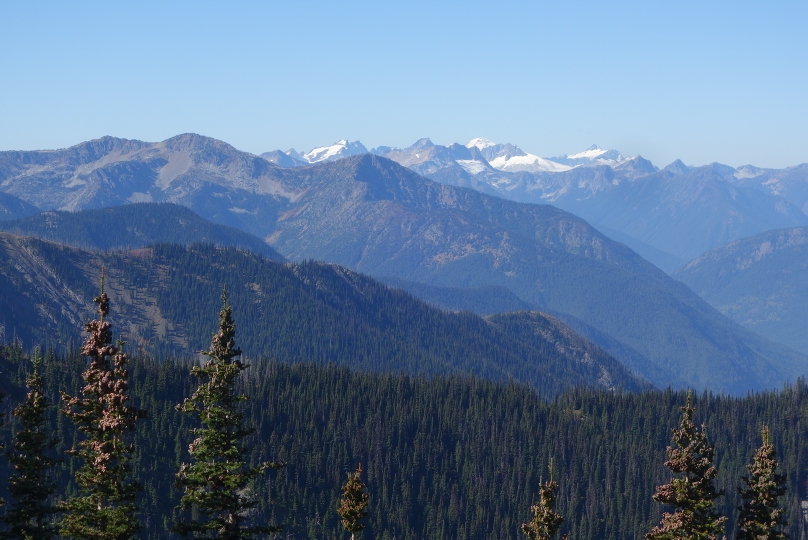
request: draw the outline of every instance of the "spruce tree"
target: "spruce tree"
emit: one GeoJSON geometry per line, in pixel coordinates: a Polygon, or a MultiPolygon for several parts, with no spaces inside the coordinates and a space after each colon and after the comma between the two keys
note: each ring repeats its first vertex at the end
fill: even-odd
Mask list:
{"type": "Polygon", "coordinates": [[[564,520],[563,516],[554,510],[557,498],[558,483],[551,478],[549,481],[543,483],[540,487],[540,499],[538,504],[531,506],[533,517],[530,522],[522,524],[521,528],[525,535],[531,540],[550,540],[558,531],[564,520]]]}
{"type": "Polygon", "coordinates": [[[19,419],[21,424],[20,429],[15,433],[11,449],[8,454],[13,470],[9,479],[9,492],[13,499],[5,515],[0,521],[8,528],[0,534],[0,539],[47,540],[55,536],[57,528],[50,518],[57,512],[56,507],[47,502],[57,489],[51,477],[51,472],[58,460],[48,455],[48,451],[58,442],[48,432],[46,425],[46,412],[49,406],[44,391],[44,381],[40,372],[41,358],[37,351],[33,359],[33,371],[27,378],[27,393],[26,400],[12,411],[13,415],[19,419]]]}
{"type": "Polygon", "coordinates": [[[280,468],[282,463],[264,463],[256,467],[248,466],[245,460],[246,453],[245,438],[255,431],[243,426],[243,415],[238,405],[249,398],[236,392],[236,385],[239,374],[249,366],[238,359],[242,352],[235,345],[235,327],[225,289],[222,294],[222,306],[219,316],[219,330],[212,338],[210,350],[201,352],[208,358],[202,366],[194,366],[190,372],[203,381],[191,397],[178,406],[178,410],[197,416],[203,426],[194,430],[196,438],[188,447],[194,463],[183,463],[176,477],[176,486],[184,491],[178,510],[186,516],[191,511],[190,519],[179,518],[174,530],[185,536],[234,540],[254,537],[262,533],[279,532],[280,527],[254,525],[249,523],[248,512],[258,504],[247,487],[268,467],[280,468]]]}
{"type": "Polygon", "coordinates": [[[664,465],[676,475],[669,484],[658,486],[652,500],[675,507],[674,513],[664,512],[660,525],[645,535],[646,540],[672,540],[679,539],[702,540],[713,540],[723,533],[723,527],[726,517],[719,515],[714,508],[714,501],[724,493],[716,489],[714,483],[718,469],[713,465],[714,455],[714,447],[708,443],[705,426],[698,430],[692,420],[695,409],[691,403],[692,393],[688,393],[686,406],[681,407],[683,414],[679,429],[673,429],[673,437],[676,447],[667,447],[668,460],[664,465]]]}
{"type": "Polygon", "coordinates": [[[368,513],[366,509],[369,501],[369,496],[366,490],[366,486],[361,479],[362,468],[360,463],[354,473],[348,473],[348,479],[346,483],[343,487],[343,496],[337,511],[341,518],[341,522],[346,531],[351,532],[351,540],[354,540],[354,534],[363,530],[365,526],[361,521],[366,517],[368,513]]]}
{"type": "Polygon", "coordinates": [[[783,531],[787,525],[783,510],[779,505],[778,499],[786,493],[785,475],[776,473],[778,465],[773,444],[771,444],[768,426],[764,426],[762,432],[763,445],[756,451],[751,464],[747,465],[750,475],[743,480],[748,486],[744,489],[739,489],[743,502],[739,509],[736,539],[741,540],[784,540],[789,536],[783,531]]]}
{"type": "Polygon", "coordinates": [[[99,318],[84,324],[88,334],[80,352],[89,359],[89,365],[82,375],[85,382],[79,398],[61,394],[65,405],[63,411],[86,437],[68,452],[84,461],[75,478],[80,490],[79,494],[63,502],[59,507],[65,512],[59,531],[63,538],[91,540],[128,540],[134,537],[141,528],[137,518],[136,495],[139,489],[138,483],[130,479],[131,459],[134,446],[127,442],[127,433],[134,431],[137,420],[145,416],[145,412],[128,405],[128,357],[120,350],[124,343],[119,340],[117,346],[112,345],[111,324],[105,320],[109,312],[109,299],[104,290],[104,274],[102,269],[101,294],[93,300],[98,307],[99,318]]]}

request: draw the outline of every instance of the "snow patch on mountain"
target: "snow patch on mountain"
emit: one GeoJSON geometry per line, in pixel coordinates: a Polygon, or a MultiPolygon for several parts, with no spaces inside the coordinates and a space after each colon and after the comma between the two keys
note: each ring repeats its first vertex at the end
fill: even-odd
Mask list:
{"type": "Polygon", "coordinates": [[[737,168],[734,176],[739,179],[754,178],[762,175],[770,171],[769,170],[757,167],[750,165],[744,165],[737,168]]]}
{"type": "Polygon", "coordinates": [[[368,151],[360,141],[350,142],[344,139],[329,146],[318,147],[313,149],[309,152],[302,155],[301,157],[310,163],[316,163],[326,161],[332,161],[353,155],[368,153],[368,151]]]}
{"type": "Polygon", "coordinates": [[[476,147],[480,150],[491,147],[496,146],[496,143],[484,138],[474,138],[465,145],[468,148],[476,147]]]}
{"type": "Polygon", "coordinates": [[[547,159],[555,162],[567,165],[571,167],[605,165],[613,166],[632,159],[631,157],[627,158],[616,150],[604,150],[595,144],[583,151],[575,154],[552,157],[547,159]]]}
{"type": "Polygon", "coordinates": [[[516,156],[509,156],[505,155],[497,157],[489,162],[492,167],[502,171],[515,172],[519,171],[538,172],[562,172],[572,169],[572,167],[558,163],[530,154],[516,156]]]}
{"type": "Polygon", "coordinates": [[[474,138],[466,144],[467,148],[477,148],[493,168],[506,172],[517,172],[521,171],[534,172],[563,172],[572,168],[526,152],[511,143],[499,144],[483,138],[474,138]]]}
{"type": "Polygon", "coordinates": [[[481,161],[477,160],[456,160],[457,164],[472,175],[480,173],[485,171],[490,170],[486,164],[481,161]]]}
{"type": "Polygon", "coordinates": [[[606,153],[607,151],[600,148],[596,145],[592,145],[591,147],[584,151],[579,153],[567,156],[569,160],[570,159],[576,160],[579,159],[594,159],[599,157],[606,153]]]}

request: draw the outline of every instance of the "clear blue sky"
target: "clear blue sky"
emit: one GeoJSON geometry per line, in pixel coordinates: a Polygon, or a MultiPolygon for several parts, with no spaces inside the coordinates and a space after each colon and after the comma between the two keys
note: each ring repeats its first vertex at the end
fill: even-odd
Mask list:
{"type": "Polygon", "coordinates": [[[294,148],[304,151],[345,137],[368,145],[407,146],[425,135],[437,143],[465,142],[477,136],[518,145],[543,157],[579,151],[593,143],[646,157],[661,167],[678,157],[690,165],[711,162],[779,167],[808,162],[808,2],[655,2],[508,2],[384,2],[289,0],[282,2],[138,2],[0,2],[0,150],[60,148],[105,135],[156,141],[184,132],[195,132],[221,139],[249,152],[294,148]]]}

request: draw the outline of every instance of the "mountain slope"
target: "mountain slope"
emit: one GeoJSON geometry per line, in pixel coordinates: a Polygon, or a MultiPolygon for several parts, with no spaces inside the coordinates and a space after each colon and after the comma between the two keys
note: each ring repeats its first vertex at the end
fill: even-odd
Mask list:
{"type": "Polygon", "coordinates": [[[646,245],[652,249],[642,251],[656,265],[670,273],[697,255],[731,241],[774,228],[808,225],[808,218],[800,209],[808,199],[807,169],[798,167],[776,171],[746,167],[742,170],[716,163],[701,167],[689,168],[678,160],[661,171],[643,157],[624,158],[619,152],[603,150],[595,146],[577,154],[553,158],[549,161],[527,154],[512,144],[497,144],[478,137],[465,146],[480,153],[479,157],[463,156],[444,147],[425,139],[404,150],[387,150],[381,154],[433,180],[521,202],[550,203],[585,219],[607,235],[632,247],[646,245]],[[424,162],[413,160],[413,151],[424,162]]]}
{"type": "Polygon", "coordinates": [[[19,198],[9,194],[0,192],[0,221],[6,220],[10,220],[28,216],[41,212],[38,208],[30,204],[19,198]]]}
{"type": "Polygon", "coordinates": [[[586,355],[593,346],[544,315],[531,314],[546,331],[540,335],[486,321],[468,313],[453,314],[432,308],[401,291],[392,290],[368,278],[335,265],[312,263],[281,265],[249,252],[203,245],[189,248],[165,244],[129,252],[92,253],[35,239],[0,233],[0,313],[5,314],[5,336],[13,333],[26,343],[78,340],[83,321],[92,317],[91,299],[97,294],[101,265],[105,266],[107,291],[112,302],[111,323],[124,334],[130,351],[193,354],[207,345],[216,323],[222,285],[226,285],[239,331],[239,345],[249,357],[265,356],[290,361],[332,362],[375,371],[434,375],[472,372],[492,380],[519,380],[549,395],[575,385],[639,389],[645,386],[605,352],[586,355]]]}
{"type": "Polygon", "coordinates": [[[733,185],[707,166],[676,176],[666,172],[654,174],[633,182],[624,181],[594,197],[584,199],[570,193],[554,199],[554,204],[586,219],[595,225],[614,229],[682,259],[689,260],[713,248],[766,230],[808,224],[808,217],[797,208],[780,198],[733,185]]]}
{"type": "MultiPolygon", "coordinates": [[[[562,172],[512,172],[494,169],[483,154],[524,154],[516,146],[479,143],[468,148],[457,143],[446,148],[424,138],[405,150],[378,148],[374,150],[438,182],[463,187],[521,202],[549,202],[585,219],[608,234],[617,231],[634,246],[648,245],[654,249],[642,252],[664,269],[672,272],[678,260],[689,260],[705,251],[734,240],[770,229],[808,225],[808,217],[799,210],[805,185],[803,170],[799,167],[776,172],[748,167],[738,170],[718,164],[697,168],[678,167],[654,173],[654,166],[641,158],[604,159],[612,154],[594,148],[580,154],[587,164],[562,172]],[[782,197],[793,193],[793,205],[782,197]]],[[[257,234],[266,218],[274,222],[287,203],[302,195],[278,182],[279,167],[260,157],[241,152],[223,142],[192,134],[184,134],[156,144],[107,137],[62,150],[31,152],[0,152],[0,189],[40,208],[75,210],[137,202],[172,202],[193,208],[205,218],[257,234]]],[[[317,150],[310,158],[330,160],[362,150],[357,143],[343,142],[317,150]]],[[[286,165],[307,162],[288,153],[267,153],[267,158],[286,165]]]]}
{"type": "Polygon", "coordinates": [[[647,363],[628,366],[657,384],[691,385],[731,391],[769,386],[805,371],[805,358],[747,333],[716,312],[688,289],[670,278],[622,245],[609,240],[578,218],[550,206],[519,204],[470,191],[428,182],[406,169],[380,157],[360,156],[310,169],[305,178],[284,170],[285,180],[304,193],[289,216],[277,223],[271,237],[272,245],[292,259],[312,257],[332,261],[373,275],[388,276],[440,286],[504,286],[528,303],[576,317],[642,354],[647,363]]]}
{"type": "MultiPolygon", "coordinates": [[[[546,205],[521,204],[428,180],[385,158],[365,154],[307,167],[283,168],[214,140],[194,135],[182,135],[157,144],[118,140],[94,141],[63,151],[54,163],[25,169],[25,163],[46,159],[37,152],[15,162],[16,174],[2,179],[3,190],[27,194],[28,200],[52,200],[56,208],[89,208],[126,200],[170,201],[187,206],[211,221],[235,226],[265,239],[283,255],[295,259],[329,260],[359,271],[444,288],[505,287],[527,304],[577,319],[607,339],[611,352],[634,351],[630,358],[622,358],[632,370],[655,383],[737,392],[780,386],[783,381],[805,373],[808,358],[761,339],[728,320],[685,287],[671,279],[623,245],[612,241],[572,214],[546,205]],[[66,156],[84,156],[82,164],[69,169],[66,156]],[[93,149],[110,147],[106,156],[93,149]]],[[[588,183],[584,189],[609,190],[614,187],[615,171],[605,165],[552,174],[562,189],[588,183]]],[[[513,178],[532,179],[530,173],[495,173],[513,178]]],[[[5,154],[0,162],[14,161],[5,154]]]]}
{"type": "Polygon", "coordinates": [[[174,243],[186,245],[203,243],[247,249],[275,261],[284,261],[283,257],[260,239],[236,228],[214,224],[202,218],[186,207],[168,203],[136,203],[127,205],[73,212],[56,211],[46,212],[20,219],[0,222],[0,230],[18,235],[29,236],[82,248],[103,251],[139,248],[158,243],[174,243]]]}
{"type": "Polygon", "coordinates": [[[740,167],[730,180],[740,186],[753,188],[760,191],[783,198],[801,209],[804,213],[808,214],[808,163],[798,165],[778,170],[774,169],[760,169],[749,165],[740,167]]]}
{"type": "Polygon", "coordinates": [[[608,236],[632,245],[636,242],[649,246],[658,252],[644,251],[650,260],[666,271],[675,271],[677,261],[688,261],[702,253],[731,241],[776,228],[808,225],[808,217],[798,207],[781,197],[742,185],[709,166],[674,172],[667,170],[656,172],[650,162],[639,157],[624,161],[613,167],[605,165],[580,167],[567,171],[551,173],[526,173],[516,174],[503,171],[480,170],[472,174],[449,167],[424,173],[427,177],[441,183],[466,187],[519,202],[550,203],[586,220],[608,236]]]}
{"type": "Polygon", "coordinates": [[[689,286],[720,311],[751,330],[802,352],[808,353],[808,335],[804,329],[808,318],[808,228],[793,228],[767,232],[737,241],[702,255],[675,273],[675,277],[689,286]]]}

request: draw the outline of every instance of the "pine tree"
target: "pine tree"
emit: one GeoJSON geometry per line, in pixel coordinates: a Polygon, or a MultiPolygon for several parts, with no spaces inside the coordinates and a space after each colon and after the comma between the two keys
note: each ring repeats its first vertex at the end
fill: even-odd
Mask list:
{"type": "Polygon", "coordinates": [[[337,511],[341,518],[341,522],[346,531],[351,532],[351,540],[354,540],[354,534],[363,530],[365,526],[361,521],[368,515],[367,508],[369,500],[365,485],[361,479],[362,468],[360,463],[355,473],[348,473],[348,479],[346,483],[343,487],[343,496],[337,511]]]}
{"type": "Polygon", "coordinates": [[[724,493],[715,489],[714,482],[718,469],[713,465],[714,447],[708,443],[705,426],[698,430],[692,420],[695,409],[691,404],[692,393],[688,393],[687,404],[681,408],[683,414],[679,429],[673,429],[673,437],[677,447],[668,447],[668,460],[664,465],[677,476],[668,484],[658,486],[652,500],[675,507],[675,513],[664,512],[660,525],[645,535],[646,540],[672,540],[679,539],[702,540],[713,540],[722,534],[726,517],[718,515],[714,507],[714,501],[724,493]]]}
{"type": "Polygon", "coordinates": [[[558,485],[552,478],[548,481],[543,483],[540,488],[540,499],[538,504],[531,506],[531,510],[534,514],[532,520],[528,523],[521,524],[521,528],[525,535],[531,540],[550,540],[558,531],[564,520],[561,514],[555,511],[555,507],[557,495],[558,485]]]}
{"type": "Polygon", "coordinates": [[[112,345],[111,324],[105,320],[109,312],[109,300],[104,290],[104,274],[102,269],[101,294],[93,300],[98,306],[99,319],[87,322],[84,327],[88,334],[80,352],[89,359],[89,365],[82,375],[85,382],[81,397],[62,396],[65,406],[63,411],[86,437],[69,453],[83,460],[84,464],[76,474],[76,481],[80,489],[80,494],[65,501],[59,506],[65,513],[60,526],[61,537],[89,540],[127,540],[135,537],[140,528],[135,501],[140,485],[129,478],[133,445],[126,442],[128,432],[134,431],[137,420],[146,416],[145,412],[128,405],[128,357],[120,350],[124,343],[119,340],[117,346],[112,345]]]}
{"type": "Polygon", "coordinates": [[[203,381],[191,397],[178,406],[180,411],[198,416],[203,427],[194,430],[196,438],[189,446],[189,453],[195,462],[182,464],[176,478],[177,487],[185,491],[178,508],[183,513],[192,512],[191,519],[180,519],[174,529],[184,536],[233,540],[254,537],[261,533],[279,532],[282,528],[249,524],[248,513],[257,503],[247,486],[266,469],[282,467],[280,463],[264,463],[256,467],[249,467],[245,461],[245,438],[255,431],[243,426],[243,414],[237,406],[248,398],[236,393],[237,377],[249,366],[237,359],[242,353],[235,345],[235,326],[225,290],[222,295],[222,305],[218,332],[213,335],[210,350],[202,352],[209,358],[203,365],[193,367],[191,373],[203,381]]]}
{"type": "Polygon", "coordinates": [[[20,420],[21,424],[19,431],[14,435],[13,446],[8,455],[13,471],[9,479],[9,491],[13,501],[1,521],[8,529],[0,534],[0,539],[46,540],[56,535],[56,526],[48,519],[58,511],[53,505],[48,504],[49,498],[54,494],[56,487],[51,477],[51,471],[58,461],[46,454],[57,442],[48,432],[46,426],[46,412],[49,405],[45,396],[43,378],[40,372],[41,358],[37,351],[33,359],[33,371],[27,378],[27,396],[25,401],[13,410],[12,414],[20,420]]]}
{"type": "Polygon", "coordinates": [[[773,444],[771,444],[768,426],[764,426],[762,432],[763,445],[755,452],[752,463],[746,466],[751,476],[743,478],[747,485],[746,489],[739,489],[743,502],[739,509],[737,540],[785,540],[788,536],[784,531],[787,524],[784,514],[784,509],[780,508],[778,499],[786,493],[785,475],[776,473],[778,465],[773,444]]]}

